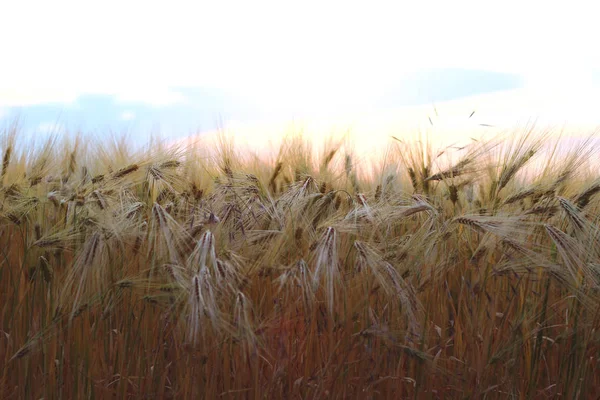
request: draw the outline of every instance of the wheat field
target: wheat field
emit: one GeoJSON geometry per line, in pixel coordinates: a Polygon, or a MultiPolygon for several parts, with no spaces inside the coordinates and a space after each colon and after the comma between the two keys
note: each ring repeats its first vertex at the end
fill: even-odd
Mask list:
{"type": "Polygon", "coordinates": [[[600,193],[599,144],[593,136],[565,141],[532,127],[487,140],[472,140],[459,146],[439,148],[422,140],[405,141],[392,138],[377,163],[365,163],[340,143],[330,143],[318,154],[302,137],[289,138],[269,160],[238,149],[225,137],[218,144],[175,147],[156,140],[136,151],[126,139],[93,140],[76,136],[56,136],[35,145],[20,142],[20,128],[14,124],[1,133],[0,246],[0,399],[64,399],[141,398],[152,399],[241,398],[256,399],[389,398],[400,399],[529,398],[594,399],[600,397],[600,193]]]}

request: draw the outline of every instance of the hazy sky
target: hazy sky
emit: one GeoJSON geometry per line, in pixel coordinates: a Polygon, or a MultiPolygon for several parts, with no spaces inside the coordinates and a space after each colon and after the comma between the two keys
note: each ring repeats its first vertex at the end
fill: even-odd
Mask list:
{"type": "Polygon", "coordinates": [[[557,98],[554,109],[565,110],[565,118],[577,118],[560,103],[575,109],[594,104],[600,83],[600,53],[596,42],[600,34],[593,2],[501,1],[407,1],[379,2],[323,1],[161,1],[18,1],[4,1],[0,7],[0,117],[9,118],[17,114],[41,130],[49,130],[56,122],[88,129],[152,127],[182,134],[197,129],[212,129],[219,123],[286,118],[299,115],[332,115],[338,113],[378,111],[403,106],[439,103],[457,98],[509,90],[526,90],[532,99],[557,98]]]}

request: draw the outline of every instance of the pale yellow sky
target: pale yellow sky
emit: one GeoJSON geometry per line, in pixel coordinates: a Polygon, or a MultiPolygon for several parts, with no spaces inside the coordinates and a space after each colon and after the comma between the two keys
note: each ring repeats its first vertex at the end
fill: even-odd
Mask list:
{"type": "Polygon", "coordinates": [[[209,148],[217,142],[220,134],[225,133],[227,137],[232,138],[236,148],[242,154],[249,154],[247,150],[264,157],[275,157],[285,134],[292,135],[300,133],[318,149],[328,140],[352,145],[350,149],[358,160],[368,163],[380,160],[386,148],[394,143],[392,136],[411,142],[427,137],[437,149],[452,145],[464,145],[471,142],[471,138],[480,139],[490,139],[498,137],[511,137],[534,126],[539,134],[549,130],[553,136],[586,137],[594,132],[600,133],[600,117],[593,102],[588,103],[586,108],[573,107],[568,97],[543,97],[530,88],[513,90],[468,97],[432,105],[399,107],[388,111],[345,114],[332,118],[317,117],[275,122],[251,123],[230,123],[225,129],[207,133],[176,142],[187,143],[197,142],[209,148]]]}

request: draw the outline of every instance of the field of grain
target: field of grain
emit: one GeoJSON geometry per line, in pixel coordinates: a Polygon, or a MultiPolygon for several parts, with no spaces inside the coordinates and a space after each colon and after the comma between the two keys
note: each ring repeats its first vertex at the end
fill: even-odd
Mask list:
{"type": "Polygon", "coordinates": [[[198,398],[253,399],[392,398],[396,399],[527,398],[595,399],[600,395],[600,186],[598,143],[594,138],[562,141],[536,129],[523,129],[491,140],[476,140],[442,149],[421,141],[402,141],[391,138],[378,163],[363,163],[341,144],[331,142],[318,154],[301,138],[289,138],[272,161],[238,150],[225,138],[215,145],[174,148],[156,141],[135,152],[127,141],[56,136],[35,146],[19,141],[19,126],[10,126],[1,134],[0,245],[0,399],[198,398]]]}

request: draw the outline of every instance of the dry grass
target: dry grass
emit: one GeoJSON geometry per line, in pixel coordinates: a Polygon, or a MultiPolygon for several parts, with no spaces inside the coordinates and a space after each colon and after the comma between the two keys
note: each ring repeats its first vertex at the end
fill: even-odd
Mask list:
{"type": "Polygon", "coordinates": [[[303,140],[290,137],[273,162],[242,153],[224,138],[217,149],[175,149],[155,143],[136,154],[124,139],[104,143],[53,138],[29,151],[20,141],[17,127],[3,133],[0,201],[0,398],[438,398],[598,398],[600,394],[600,224],[600,190],[595,141],[585,139],[570,152],[544,146],[548,136],[529,128],[507,140],[473,141],[466,146],[437,150],[424,140],[412,144],[392,140],[380,167],[361,164],[342,144],[328,144],[317,158],[303,140]],[[530,172],[537,161],[543,168],[530,172]]]}

